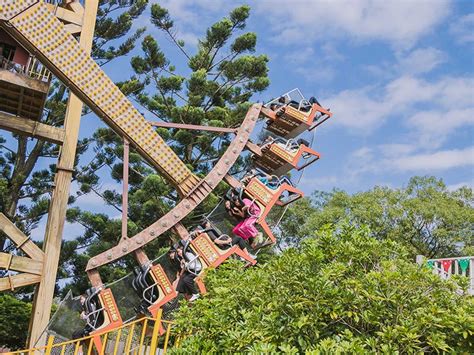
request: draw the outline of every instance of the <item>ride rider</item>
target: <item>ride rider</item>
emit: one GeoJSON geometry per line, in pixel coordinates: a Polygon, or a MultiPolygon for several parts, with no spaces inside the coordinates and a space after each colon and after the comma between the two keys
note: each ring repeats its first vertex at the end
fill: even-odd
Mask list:
{"type": "Polygon", "coordinates": [[[185,296],[191,303],[200,297],[195,281],[196,276],[202,271],[202,265],[197,255],[192,252],[189,246],[191,241],[187,240],[182,240],[176,244],[170,254],[170,259],[177,259],[180,263],[180,271],[178,275],[178,282],[176,287],[176,291],[185,295],[185,296]]]}

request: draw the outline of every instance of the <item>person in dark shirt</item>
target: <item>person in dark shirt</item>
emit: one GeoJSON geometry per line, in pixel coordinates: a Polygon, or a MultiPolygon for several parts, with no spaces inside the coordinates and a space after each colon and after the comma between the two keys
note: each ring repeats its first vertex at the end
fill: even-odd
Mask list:
{"type": "Polygon", "coordinates": [[[181,240],[176,246],[174,251],[170,255],[171,259],[177,258],[180,262],[180,267],[181,269],[178,276],[178,282],[176,287],[176,291],[185,295],[188,300],[192,302],[199,298],[200,296],[199,292],[195,283],[195,279],[202,269],[202,265],[199,259],[192,251],[189,247],[189,240],[181,240]]]}

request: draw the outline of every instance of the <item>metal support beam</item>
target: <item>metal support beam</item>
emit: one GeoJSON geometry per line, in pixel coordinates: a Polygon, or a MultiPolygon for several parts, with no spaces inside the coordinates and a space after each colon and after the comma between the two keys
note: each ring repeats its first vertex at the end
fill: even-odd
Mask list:
{"type": "MultiPolygon", "coordinates": [[[[36,344],[41,345],[47,340],[42,335],[47,325],[49,320],[54,292],[65,218],[66,216],[67,204],[78,139],[81,114],[83,105],[79,98],[71,93],[68,102],[65,120],[65,129],[66,133],[57,166],[64,167],[57,171],[55,178],[55,187],[50,204],[44,242],[44,251],[46,255],[43,272],[39,286],[36,288],[29,334],[28,345],[32,349],[36,344]]],[[[80,40],[80,44],[87,53],[91,51],[99,0],[86,0],[85,5],[83,28],[80,40]]]]}
{"type": "Polygon", "coordinates": [[[128,188],[129,166],[129,142],[125,140],[123,145],[124,149],[123,154],[123,182],[122,205],[122,222],[121,237],[120,241],[121,241],[127,238],[127,233],[128,211],[128,188]]]}
{"type": "Polygon", "coordinates": [[[262,156],[262,151],[260,147],[256,144],[249,141],[248,141],[246,145],[246,148],[250,151],[258,156],[262,156]]]}
{"type": "Polygon", "coordinates": [[[0,111],[0,128],[11,132],[40,139],[57,144],[62,144],[64,140],[65,130],[62,128],[55,127],[29,119],[12,115],[0,111]]]}
{"type": "Polygon", "coordinates": [[[219,127],[209,126],[196,125],[188,124],[183,124],[164,122],[149,122],[150,125],[157,127],[170,128],[190,130],[194,130],[209,131],[223,133],[234,133],[238,132],[236,128],[219,127]]]}

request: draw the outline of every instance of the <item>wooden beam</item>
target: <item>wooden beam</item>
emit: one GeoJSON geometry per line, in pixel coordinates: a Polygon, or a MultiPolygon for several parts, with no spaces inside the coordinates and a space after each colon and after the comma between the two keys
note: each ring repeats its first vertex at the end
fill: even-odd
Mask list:
{"type": "Polygon", "coordinates": [[[0,231],[4,232],[15,244],[19,248],[23,251],[29,256],[33,259],[40,261],[44,261],[44,254],[42,250],[38,246],[32,242],[30,238],[28,237],[21,231],[2,213],[0,213],[0,231]]]}
{"type": "Polygon", "coordinates": [[[84,8],[83,7],[79,1],[67,1],[67,3],[66,7],[73,11],[74,12],[82,16],[83,16],[84,12],[84,8]]]}
{"type": "Polygon", "coordinates": [[[49,125],[32,120],[0,112],[0,129],[2,129],[22,135],[33,137],[57,144],[62,144],[64,140],[65,132],[63,128],[54,127],[49,125]]]}
{"type": "Polygon", "coordinates": [[[77,13],[75,12],[59,6],[56,6],[52,4],[46,4],[46,5],[55,16],[60,20],[66,23],[70,23],[82,26],[83,22],[83,18],[82,13],[77,13]]]}
{"type": "Polygon", "coordinates": [[[33,284],[40,282],[41,276],[27,273],[18,274],[6,277],[0,278],[0,291],[10,290],[14,290],[16,288],[33,284]]]}
{"type": "Polygon", "coordinates": [[[67,31],[73,35],[75,35],[80,34],[82,30],[82,26],[77,25],[73,24],[67,24],[64,26],[67,31]]]}
{"type": "MultiPolygon", "coordinates": [[[[32,317],[28,337],[28,344],[31,348],[38,344],[43,345],[46,340],[43,332],[49,322],[56,281],[61,245],[73,168],[78,140],[81,115],[83,106],[81,100],[75,95],[71,93],[68,100],[64,126],[66,134],[57,164],[58,170],[55,176],[55,187],[50,203],[43,247],[46,257],[40,283],[36,289],[33,302],[32,317]]],[[[85,6],[83,20],[83,28],[80,39],[80,45],[88,55],[91,51],[99,0],[88,0],[84,2],[85,6]]]]}
{"type": "Polygon", "coordinates": [[[41,275],[43,267],[43,261],[35,260],[30,258],[18,256],[6,253],[0,252],[0,267],[6,270],[10,270],[24,272],[33,274],[37,275],[41,275]]]}

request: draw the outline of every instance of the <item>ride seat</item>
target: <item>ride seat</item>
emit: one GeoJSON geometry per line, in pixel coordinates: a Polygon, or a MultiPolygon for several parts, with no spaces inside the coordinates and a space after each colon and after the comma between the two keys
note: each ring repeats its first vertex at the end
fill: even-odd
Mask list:
{"type": "Polygon", "coordinates": [[[156,317],[159,309],[164,305],[173,299],[178,295],[167,275],[161,265],[157,264],[151,266],[149,274],[153,280],[153,284],[157,289],[156,299],[148,307],[148,311],[153,315],[151,316],[156,317]]]}
{"type": "Polygon", "coordinates": [[[87,314],[87,324],[91,327],[90,335],[94,335],[93,340],[98,351],[102,354],[102,344],[100,335],[96,335],[105,332],[109,330],[114,329],[122,325],[123,323],[122,319],[112,293],[111,289],[96,289],[94,288],[86,293],[88,296],[86,299],[86,310],[91,312],[87,314]]]}
{"type": "Polygon", "coordinates": [[[288,104],[281,107],[274,111],[263,107],[261,113],[269,119],[267,127],[268,130],[284,138],[294,138],[306,130],[311,131],[332,116],[332,113],[327,109],[323,108],[314,102],[308,112],[304,112],[288,104]]]}
{"type": "Polygon", "coordinates": [[[303,197],[303,192],[286,183],[281,184],[278,189],[273,190],[265,186],[257,177],[253,177],[245,187],[244,194],[260,206],[262,212],[257,221],[271,241],[275,244],[276,239],[266,221],[266,217],[274,205],[285,206],[303,197]],[[286,191],[289,195],[287,201],[281,198],[286,191]]]}
{"type": "Polygon", "coordinates": [[[293,169],[300,170],[320,159],[320,154],[304,144],[300,144],[295,150],[293,145],[288,144],[284,145],[278,142],[274,142],[267,146],[266,149],[262,149],[262,153],[260,156],[254,155],[254,162],[256,166],[265,172],[272,175],[280,176],[293,169]]]}
{"type": "Polygon", "coordinates": [[[201,233],[191,241],[193,249],[200,257],[204,262],[207,267],[216,267],[218,266],[232,255],[235,254],[239,256],[247,261],[253,265],[257,262],[236,245],[232,246],[227,249],[222,249],[217,246],[210,238],[207,233],[201,233]]]}

